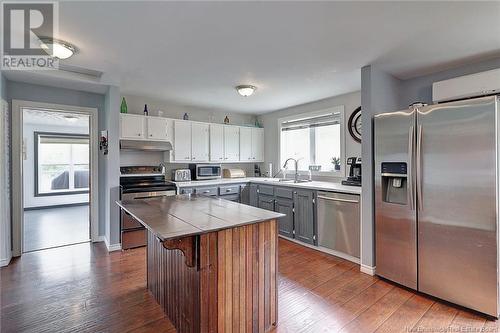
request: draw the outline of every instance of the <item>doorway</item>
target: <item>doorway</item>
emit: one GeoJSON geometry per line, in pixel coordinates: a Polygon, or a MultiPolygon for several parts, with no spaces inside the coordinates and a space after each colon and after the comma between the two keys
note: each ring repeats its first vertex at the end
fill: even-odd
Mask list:
{"type": "Polygon", "coordinates": [[[97,109],[21,101],[13,101],[13,231],[13,255],[18,256],[23,253],[97,240],[97,138],[97,109]]]}

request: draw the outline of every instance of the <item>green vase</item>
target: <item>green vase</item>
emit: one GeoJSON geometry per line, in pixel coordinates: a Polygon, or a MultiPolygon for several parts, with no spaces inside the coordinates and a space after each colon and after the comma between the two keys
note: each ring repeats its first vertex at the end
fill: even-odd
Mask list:
{"type": "Polygon", "coordinates": [[[123,113],[127,113],[128,111],[127,104],[124,97],[123,96],[120,108],[120,112],[123,113]]]}

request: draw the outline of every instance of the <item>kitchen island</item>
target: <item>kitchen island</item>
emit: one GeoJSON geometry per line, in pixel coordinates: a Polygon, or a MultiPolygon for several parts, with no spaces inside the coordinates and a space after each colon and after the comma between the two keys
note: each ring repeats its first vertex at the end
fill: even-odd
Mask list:
{"type": "Polygon", "coordinates": [[[147,287],[179,332],[268,332],[277,325],[277,218],[285,215],[221,199],[192,195],[173,196],[117,202],[123,213],[128,214],[147,228],[148,232],[147,257],[147,287]]]}

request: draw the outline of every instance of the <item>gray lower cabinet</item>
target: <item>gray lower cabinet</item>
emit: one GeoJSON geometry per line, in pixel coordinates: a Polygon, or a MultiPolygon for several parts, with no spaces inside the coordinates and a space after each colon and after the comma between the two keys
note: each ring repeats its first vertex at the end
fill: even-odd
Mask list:
{"type": "Polygon", "coordinates": [[[315,245],[316,243],[316,234],[314,201],[314,192],[310,190],[296,190],[294,193],[294,216],[295,238],[303,242],[315,245]]]}
{"type": "Polygon", "coordinates": [[[250,189],[251,185],[247,184],[241,184],[240,187],[240,203],[248,205],[250,205],[250,189]]]}
{"type": "Polygon", "coordinates": [[[193,194],[194,192],[194,188],[180,188],[179,190],[179,194],[193,194]]]}
{"type": "Polygon", "coordinates": [[[275,201],[274,210],[287,216],[279,218],[278,223],[278,230],[281,235],[288,237],[293,238],[294,226],[293,200],[291,199],[280,198],[278,197],[275,201]]]}
{"type": "Polygon", "coordinates": [[[259,194],[258,199],[258,207],[264,209],[272,211],[274,211],[274,206],[275,200],[273,196],[267,195],[263,195],[259,194]]]}
{"type": "Polygon", "coordinates": [[[256,207],[258,207],[258,195],[259,197],[258,189],[258,185],[256,184],[250,184],[249,197],[249,205],[256,207]]]}

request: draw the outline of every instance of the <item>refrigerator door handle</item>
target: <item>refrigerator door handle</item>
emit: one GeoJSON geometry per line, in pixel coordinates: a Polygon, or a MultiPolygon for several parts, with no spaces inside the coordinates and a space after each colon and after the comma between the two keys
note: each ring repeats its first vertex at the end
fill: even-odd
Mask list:
{"type": "Polygon", "coordinates": [[[407,179],[408,185],[408,200],[410,204],[410,208],[411,210],[415,210],[414,199],[414,192],[413,185],[414,181],[413,176],[413,167],[414,145],[414,126],[410,126],[409,130],[408,139],[408,175],[407,179]]]}
{"type": "Polygon", "coordinates": [[[416,176],[417,180],[416,185],[417,198],[418,210],[421,211],[423,210],[422,181],[422,156],[421,152],[422,148],[422,131],[423,133],[422,125],[418,125],[417,141],[416,154],[416,176]]]}

